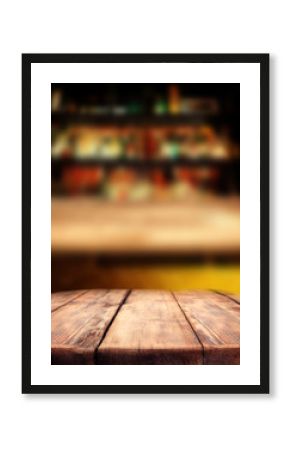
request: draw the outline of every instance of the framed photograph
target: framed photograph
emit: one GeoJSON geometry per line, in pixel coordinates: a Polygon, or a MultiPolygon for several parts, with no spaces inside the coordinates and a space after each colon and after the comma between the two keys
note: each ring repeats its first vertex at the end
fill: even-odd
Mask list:
{"type": "Polygon", "coordinates": [[[22,384],[22,393],[269,393],[269,54],[22,54],[22,384]]]}

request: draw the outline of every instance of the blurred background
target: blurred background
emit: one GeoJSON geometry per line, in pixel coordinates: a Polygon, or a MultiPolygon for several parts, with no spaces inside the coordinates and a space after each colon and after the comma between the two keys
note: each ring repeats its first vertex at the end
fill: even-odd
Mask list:
{"type": "Polygon", "coordinates": [[[239,200],[240,178],[240,114],[240,95],[239,84],[52,84],[51,110],[52,114],[51,177],[52,187],[52,291],[91,288],[211,289],[239,294],[240,284],[239,255],[240,251],[240,217],[239,200]]]}

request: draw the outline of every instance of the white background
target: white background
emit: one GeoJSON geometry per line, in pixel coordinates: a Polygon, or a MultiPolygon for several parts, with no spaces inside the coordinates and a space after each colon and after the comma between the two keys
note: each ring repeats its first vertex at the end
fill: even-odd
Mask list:
{"type": "Polygon", "coordinates": [[[40,449],[65,448],[73,449],[96,447],[136,449],[159,448],[172,449],[193,446],[204,448],[239,449],[258,447],[271,450],[280,441],[286,449],[288,441],[289,401],[289,346],[287,333],[289,318],[289,236],[290,222],[286,212],[289,207],[289,84],[290,80],[288,14],[286,1],[266,2],[199,1],[157,2],[101,1],[63,2],[50,0],[50,2],[9,1],[0,10],[1,72],[1,105],[0,109],[2,165],[1,176],[1,253],[3,266],[1,270],[1,292],[2,308],[0,317],[1,343],[1,408],[4,412],[0,442],[5,449],[20,448],[40,449]],[[20,345],[21,315],[20,246],[21,108],[21,52],[258,52],[271,52],[271,159],[272,203],[271,224],[272,228],[271,261],[272,276],[271,291],[272,356],[271,361],[271,395],[189,396],[75,396],[21,395],[20,372],[21,368],[20,345]]]}
{"type": "Polygon", "coordinates": [[[31,270],[32,346],[31,381],[33,385],[68,384],[121,384],[151,384],[215,385],[224,384],[241,385],[245,384],[260,385],[259,365],[260,355],[259,341],[260,295],[260,245],[259,222],[260,160],[259,156],[260,70],[259,64],[218,63],[212,64],[176,64],[172,63],[160,64],[52,64],[32,64],[31,81],[31,187],[32,191],[31,200],[31,270]],[[212,366],[205,365],[145,366],[87,366],[81,365],[71,366],[51,365],[51,282],[50,278],[51,260],[51,213],[50,209],[51,189],[50,161],[51,155],[51,82],[148,82],[169,82],[193,83],[230,82],[240,83],[241,163],[241,222],[240,226],[241,244],[241,358],[240,365],[230,365],[212,366]],[[251,165],[247,163],[251,153],[251,165]]]}

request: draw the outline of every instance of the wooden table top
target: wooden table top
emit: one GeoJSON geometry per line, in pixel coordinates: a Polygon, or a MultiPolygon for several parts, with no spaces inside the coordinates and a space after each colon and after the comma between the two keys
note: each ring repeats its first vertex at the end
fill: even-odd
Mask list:
{"type": "Polygon", "coordinates": [[[52,227],[51,232],[53,253],[68,253],[72,252],[95,253],[129,253],[140,252],[175,253],[186,254],[196,252],[207,252],[238,253],[240,248],[240,227],[239,198],[197,198],[191,201],[183,202],[126,203],[114,204],[107,202],[102,202],[92,198],[53,198],[52,203],[52,227]]]}
{"type": "Polygon", "coordinates": [[[238,297],[209,291],[181,291],[175,292],[155,290],[85,290],[61,292],[52,294],[52,364],[129,364],[133,365],[166,364],[240,364],[240,306],[238,297]]]}

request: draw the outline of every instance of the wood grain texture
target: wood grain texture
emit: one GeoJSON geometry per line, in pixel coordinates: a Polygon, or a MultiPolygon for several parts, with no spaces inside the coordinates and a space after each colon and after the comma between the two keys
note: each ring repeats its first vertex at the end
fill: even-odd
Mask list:
{"type": "Polygon", "coordinates": [[[212,364],[240,364],[240,306],[236,299],[227,294],[207,291],[179,291],[175,292],[151,290],[135,290],[131,292],[124,290],[92,290],[84,291],[62,292],[58,294],[52,294],[52,364],[212,364]]]}
{"type": "Polygon", "coordinates": [[[127,294],[127,290],[91,290],[75,297],[71,301],[52,313],[52,335],[51,333],[52,345],[51,354],[52,360],[52,364],[94,364],[94,354],[106,330],[127,294]]]}
{"type": "Polygon", "coordinates": [[[240,364],[240,308],[239,304],[227,296],[218,294],[213,292],[202,292],[184,291],[182,292],[174,292],[174,295],[200,341],[203,347],[204,353],[204,359],[203,364],[240,364]]]}
{"type": "Polygon", "coordinates": [[[79,290],[75,291],[65,291],[51,294],[51,310],[52,312],[68,303],[74,299],[80,296],[86,292],[86,290],[79,290]]]}
{"type": "Polygon", "coordinates": [[[96,354],[96,364],[103,364],[188,364],[203,364],[203,355],[202,347],[171,293],[167,291],[152,291],[146,290],[142,291],[134,290],[126,300],[108,331],[96,354]]]}

